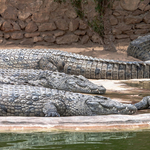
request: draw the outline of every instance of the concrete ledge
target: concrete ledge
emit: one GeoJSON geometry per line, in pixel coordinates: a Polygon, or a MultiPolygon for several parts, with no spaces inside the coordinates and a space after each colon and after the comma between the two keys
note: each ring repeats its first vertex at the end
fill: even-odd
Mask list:
{"type": "Polygon", "coordinates": [[[95,116],[65,117],[56,117],[58,118],[50,117],[51,118],[43,117],[0,117],[0,132],[44,132],[61,131],[82,132],[98,132],[119,131],[135,131],[145,129],[150,129],[150,114],[140,114],[136,115],[111,115],[95,116]]]}

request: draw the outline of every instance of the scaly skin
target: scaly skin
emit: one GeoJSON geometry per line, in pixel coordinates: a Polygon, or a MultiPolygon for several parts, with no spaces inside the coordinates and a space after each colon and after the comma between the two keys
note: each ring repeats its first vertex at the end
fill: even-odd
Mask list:
{"type": "Polygon", "coordinates": [[[56,70],[66,72],[64,73],[78,75],[82,75],[87,78],[100,79],[112,79],[116,80],[125,79],[146,78],[150,78],[150,64],[145,62],[130,62],[111,60],[105,60],[86,56],[80,55],[78,54],[65,52],[57,50],[45,49],[13,49],[9,50],[1,50],[0,53],[0,68],[12,68],[33,69],[44,69],[56,71],[56,70]]]}
{"type": "Polygon", "coordinates": [[[127,54],[130,56],[132,56],[139,59],[143,61],[147,61],[150,60],[150,35],[145,35],[147,36],[142,36],[138,38],[137,39],[132,41],[129,46],[127,50],[127,54]]]}
{"type": "Polygon", "coordinates": [[[0,69],[0,83],[5,84],[25,84],[37,86],[42,86],[54,89],[64,90],[68,91],[84,93],[95,94],[104,94],[106,90],[102,85],[100,86],[97,85],[89,81],[89,80],[82,76],[68,75],[64,73],[54,72],[46,70],[42,70],[26,69],[0,69]]]}
{"type": "Polygon", "coordinates": [[[60,116],[91,116],[95,115],[112,114],[132,114],[136,112],[136,107],[130,104],[123,104],[116,101],[112,101],[111,99],[101,96],[95,96],[85,95],[77,93],[75,93],[53,89],[34,86],[20,85],[13,85],[1,84],[0,87],[0,115],[3,116],[49,116],[47,117],[53,116],[51,117],[60,116]]]}

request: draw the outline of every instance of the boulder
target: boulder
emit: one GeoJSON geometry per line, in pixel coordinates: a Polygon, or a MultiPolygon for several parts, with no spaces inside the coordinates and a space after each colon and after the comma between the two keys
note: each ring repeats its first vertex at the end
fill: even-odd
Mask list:
{"type": "Polygon", "coordinates": [[[78,41],[79,37],[79,36],[72,34],[66,34],[66,35],[59,37],[56,38],[56,43],[59,44],[70,44],[78,41]]]}
{"type": "Polygon", "coordinates": [[[22,32],[19,32],[15,33],[11,33],[11,38],[15,40],[18,40],[23,38],[23,33],[22,32]]]}
{"type": "Polygon", "coordinates": [[[40,25],[38,30],[42,32],[45,31],[51,31],[56,29],[56,24],[55,26],[54,22],[50,22],[48,23],[44,23],[40,25]]]}
{"type": "Polygon", "coordinates": [[[68,30],[68,22],[64,19],[59,19],[55,21],[57,28],[61,30],[68,30]]]}
{"type": "Polygon", "coordinates": [[[130,15],[124,18],[126,19],[124,20],[126,24],[135,24],[140,23],[143,19],[143,17],[141,16],[134,16],[130,15]]]}
{"type": "Polygon", "coordinates": [[[110,24],[113,26],[113,25],[117,25],[118,23],[118,21],[116,17],[112,15],[109,17],[110,24]]]}
{"type": "Polygon", "coordinates": [[[147,12],[143,19],[144,22],[148,24],[150,24],[150,12],[147,12]]]}
{"type": "Polygon", "coordinates": [[[17,20],[17,14],[18,12],[16,8],[11,6],[8,6],[6,10],[1,14],[4,19],[17,20]]]}
{"type": "Polygon", "coordinates": [[[69,31],[76,31],[74,30],[78,29],[79,25],[79,22],[76,18],[75,20],[71,20],[69,24],[69,31]]]}
{"type": "Polygon", "coordinates": [[[35,23],[32,21],[28,23],[25,29],[26,32],[35,32],[38,28],[36,24],[37,23],[35,23]]]}
{"type": "Polygon", "coordinates": [[[139,4],[141,0],[120,0],[120,4],[122,8],[129,11],[133,11],[137,9],[139,4]]]}

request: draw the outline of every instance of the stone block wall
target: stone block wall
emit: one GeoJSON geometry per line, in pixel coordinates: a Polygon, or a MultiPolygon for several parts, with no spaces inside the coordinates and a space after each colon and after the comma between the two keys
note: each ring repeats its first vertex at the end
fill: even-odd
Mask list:
{"type": "MultiPolygon", "coordinates": [[[[88,27],[87,21],[84,21],[79,18],[76,13],[75,10],[69,2],[60,4],[51,0],[0,0],[0,7],[1,5],[0,13],[0,44],[13,44],[34,45],[32,44],[46,45],[59,44],[57,45],[66,44],[70,44],[80,42],[78,43],[84,44],[90,42],[99,43],[100,39],[99,35],[97,34],[88,27]]],[[[89,0],[85,7],[87,11],[86,15],[87,19],[93,18],[96,15],[94,2],[89,0]]]]}
{"type": "Polygon", "coordinates": [[[111,10],[106,12],[109,13],[109,17],[111,32],[107,33],[106,33],[105,37],[106,39],[110,36],[108,35],[113,35],[113,36],[112,40],[117,43],[125,42],[129,42],[128,43],[133,40],[140,36],[148,34],[150,34],[150,0],[115,0],[115,1],[111,10]]]}

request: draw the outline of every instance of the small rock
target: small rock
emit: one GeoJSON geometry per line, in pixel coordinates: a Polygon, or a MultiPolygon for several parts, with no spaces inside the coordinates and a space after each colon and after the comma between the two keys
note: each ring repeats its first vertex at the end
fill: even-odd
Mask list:
{"type": "Polygon", "coordinates": [[[143,19],[143,17],[141,16],[134,16],[130,15],[126,17],[125,18],[125,23],[128,24],[135,24],[140,23],[143,19]]]}
{"type": "Polygon", "coordinates": [[[144,11],[146,11],[150,10],[150,5],[147,5],[144,9],[144,11]]]}
{"type": "Polygon", "coordinates": [[[145,34],[149,32],[150,30],[150,29],[136,29],[134,32],[136,35],[145,34]]]}
{"type": "Polygon", "coordinates": [[[88,27],[86,23],[84,21],[80,20],[79,25],[79,29],[82,29],[83,30],[87,28],[88,27]]]}
{"type": "Polygon", "coordinates": [[[132,40],[138,39],[137,38],[141,35],[136,35],[134,34],[132,35],[131,33],[130,38],[132,40]]]}
{"type": "Polygon", "coordinates": [[[133,17],[134,16],[137,16],[142,14],[145,13],[145,12],[138,9],[132,12],[133,17]]]}
{"type": "Polygon", "coordinates": [[[68,30],[68,22],[64,19],[59,19],[55,21],[57,28],[61,30],[68,30]]]}
{"type": "Polygon", "coordinates": [[[54,37],[58,37],[64,35],[66,33],[63,31],[56,31],[52,34],[54,34],[54,37]]]}
{"type": "Polygon", "coordinates": [[[91,39],[93,39],[91,40],[95,43],[101,43],[101,40],[99,35],[98,34],[94,34],[91,39]]]}
{"type": "Polygon", "coordinates": [[[114,25],[117,25],[118,23],[118,21],[116,17],[112,15],[109,17],[110,23],[112,26],[114,25]]]}
{"type": "Polygon", "coordinates": [[[14,26],[13,27],[14,31],[20,31],[21,30],[19,25],[15,22],[10,23],[14,26]]]}
{"type": "Polygon", "coordinates": [[[74,34],[79,35],[85,35],[86,33],[86,31],[82,30],[76,30],[74,33],[74,34]]]}
{"type": "Polygon", "coordinates": [[[12,32],[14,30],[12,25],[9,21],[5,21],[2,26],[1,29],[2,30],[5,32],[12,32]]]}
{"type": "Polygon", "coordinates": [[[0,43],[3,43],[4,40],[1,36],[0,39],[0,43]]]}
{"type": "Polygon", "coordinates": [[[69,31],[76,31],[74,30],[78,29],[79,25],[79,22],[76,18],[75,20],[71,20],[69,24],[69,31]]]}
{"type": "Polygon", "coordinates": [[[0,37],[3,37],[4,35],[1,31],[0,33],[0,37]]]}
{"type": "Polygon", "coordinates": [[[21,33],[13,33],[11,34],[11,38],[15,40],[18,40],[23,38],[23,33],[19,32],[21,33]]]}
{"type": "Polygon", "coordinates": [[[41,34],[39,32],[35,32],[33,33],[25,33],[25,37],[28,38],[39,36],[41,34]]]}
{"type": "Polygon", "coordinates": [[[52,36],[46,36],[45,38],[44,36],[44,41],[49,42],[47,43],[51,43],[55,42],[55,38],[52,36]]]}
{"type": "Polygon", "coordinates": [[[142,29],[149,29],[150,28],[150,24],[140,23],[141,24],[137,24],[136,23],[135,28],[139,29],[137,28],[142,29]]]}
{"type": "Polygon", "coordinates": [[[25,29],[26,25],[27,25],[24,21],[20,20],[18,20],[18,23],[21,28],[21,29],[25,29]]]}
{"type": "Polygon", "coordinates": [[[149,0],[145,0],[141,1],[138,7],[139,9],[143,11],[145,8],[150,2],[149,0]]]}
{"type": "Polygon", "coordinates": [[[48,22],[49,20],[49,13],[44,11],[39,11],[41,12],[37,12],[33,14],[32,19],[34,22],[43,23],[44,22],[48,22]]]}
{"type": "Polygon", "coordinates": [[[79,37],[79,36],[72,34],[66,34],[66,35],[59,37],[56,39],[56,43],[59,44],[70,44],[78,41],[79,37]]]}
{"type": "Polygon", "coordinates": [[[29,12],[23,12],[19,11],[18,13],[18,17],[19,19],[24,21],[25,20],[30,16],[31,16],[31,13],[29,12]]]}
{"type": "Polygon", "coordinates": [[[33,38],[29,38],[27,39],[23,39],[20,43],[20,44],[25,45],[32,45],[33,43],[33,38]]]}
{"type": "Polygon", "coordinates": [[[143,19],[144,22],[148,24],[150,24],[150,12],[146,13],[146,14],[143,19]]]}
{"type": "Polygon", "coordinates": [[[4,19],[17,20],[17,12],[18,12],[16,8],[11,6],[8,6],[6,10],[1,14],[4,19]]]}
{"type": "Polygon", "coordinates": [[[133,11],[137,9],[139,4],[141,0],[120,0],[120,4],[122,8],[129,11],[133,11]]]}
{"type": "Polygon", "coordinates": [[[88,42],[89,38],[89,37],[90,36],[86,35],[84,36],[83,36],[81,40],[81,44],[84,44],[88,42]]]}
{"type": "Polygon", "coordinates": [[[34,37],[33,40],[34,43],[43,41],[43,38],[39,36],[40,37],[34,37]]]}
{"type": "Polygon", "coordinates": [[[9,33],[5,33],[4,36],[5,40],[6,39],[10,38],[10,34],[9,33]]]}
{"type": "Polygon", "coordinates": [[[70,9],[72,10],[68,9],[65,13],[65,15],[69,18],[75,19],[77,16],[77,14],[74,9],[70,9]]]}
{"type": "Polygon", "coordinates": [[[39,31],[43,32],[44,31],[51,31],[56,29],[56,24],[55,26],[54,22],[49,22],[51,23],[45,23],[39,26],[39,31]]]}
{"type": "Polygon", "coordinates": [[[26,32],[33,32],[37,31],[38,28],[37,25],[33,22],[32,21],[28,23],[25,29],[26,32]]]}
{"type": "Polygon", "coordinates": [[[115,38],[120,39],[129,38],[129,35],[123,34],[119,35],[116,35],[115,38]]]}

